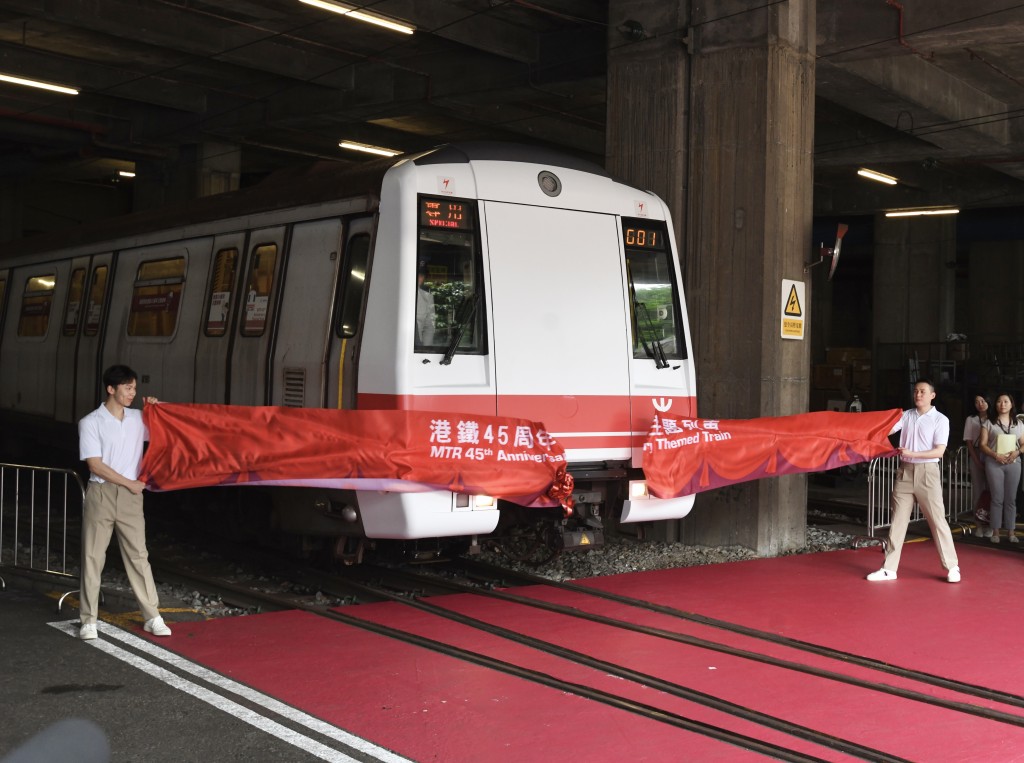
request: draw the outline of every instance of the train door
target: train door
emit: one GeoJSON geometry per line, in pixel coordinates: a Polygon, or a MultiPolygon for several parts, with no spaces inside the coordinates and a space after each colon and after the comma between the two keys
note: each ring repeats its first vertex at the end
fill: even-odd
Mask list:
{"type": "Polygon", "coordinates": [[[297,407],[324,407],[326,399],[327,371],[326,367],[327,349],[330,338],[332,307],[341,259],[342,221],[338,217],[299,223],[293,226],[288,246],[288,256],[280,290],[282,304],[274,333],[270,404],[297,407]]]}
{"type": "Polygon", "coordinates": [[[214,237],[209,275],[206,288],[205,306],[197,344],[194,386],[194,401],[198,403],[226,404],[228,400],[229,364],[233,334],[232,328],[239,312],[239,294],[241,290],[241,259],[245,249],[246,235],[243,231],[214,237]]]}
{"type": "Polygon", "coordinates": [[[102,370],[99,355],[110,292],[113,253],[105,253],[93,257],[87,285],[82,323],[75,362],[75,375],[72,420],[77,420],[96,407],[104,398],[101,378],[102,370]]]}
{"type": "Polygon", "coordinates": [[[55,417],[57,421],[69,422],[74,420],[74,404],[76,359],[77,345],[84,313],[88,271],[90,258],[86,256],[74,258],[71,262],[68,286],[64,296],[61,323],[57,338],[56,358],[55,417]]]}
{"type": "Polygon", "coordinates": [[[249,249],[244,266],[238,328],[231,348],[229,372],[229,392],[228,403],[235,405],[269,405],[269,368],[273,322],[280,289],[279,278],[284,257],[286,227],[280,226],[251,231],[249,238],[249,249]]]}
{"type": "Polygon", "coordinates": [[[337,295],[326,360],[326,395],[325,406],[329,408],[347,409],[356,408],[356,383],[357,373],[356,362],[366,288],[374,224],[374,218],[366,217],[350,221],[344,233],[344,242],[340,267],[337,278],[337,295]]]}
{"type": "Polygon", "coordinates": [[[486,230],[489,253],[494,329],[493,353],[499,414],[541,421],[576,460],[629,457],[629,343],[617,219],[609,215],[485,201],[486,230]]]}
{"type": "Polygon", "coordinates": [[[0,366],[4,372],[0,408],[52,418],[54,412],[57,344],[60,331],[58,305],[67,288],[69,262],[48,262],[10,270],[9,299],[10,305],[5,325],[0,366]]]}
{"type": "Polygon", "coordinates": [[[195,347],[203,305],[205,275],[213,239],[205,238],[163,244],[119,253],[103,353],[104,367],[118,362],[128,365],[139,373],[139,394],[177,402],[191,401],[194,375],[195,347]]]}

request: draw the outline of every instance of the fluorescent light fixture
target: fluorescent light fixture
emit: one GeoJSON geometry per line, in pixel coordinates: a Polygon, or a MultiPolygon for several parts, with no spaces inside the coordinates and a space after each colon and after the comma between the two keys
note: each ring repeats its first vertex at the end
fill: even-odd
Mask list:
{"type": "Polygon", "coordinates": [[[118,175],[123,178],[134,178],[137,174],[133,171],[118,171],[118,175]]]}
{"type": "Polygon", "coordinates": [[[395,156],[403,153],[402,151],[365,144],[346,140],[339,142],[339,147],[351,150],[389,157],[395,156]]]}
{"type": "Polygon", "coordinates": [[[897,180],[895,177],[861,167],[856,173],[860,176],[890,185],[897,185],[897,180]]]}
{"type": "Polygon", "coordinates": [[[415,27],[381,16],[369,13],[347,5],[329,0],[300,0],[300,2],[322,9],[350,17],[354,19],[380,26],[404,34],[413,34],[415,27]]]}
{"type": "Polygon", "coordinates": [[[947,215],[958,214],[960,210],[957,208],[942,208],[940,209],[902,210],[896,211],[886,212],[886,217],[902,217],[925,216],[947,215]]]}
{"type": "Polygon", "coordinates": [[[14,76],[6,74],[0,74],[0,81],[52,91],[72,95],[76,95],[80,92],[76,89],[68,87],[14,76]]]}

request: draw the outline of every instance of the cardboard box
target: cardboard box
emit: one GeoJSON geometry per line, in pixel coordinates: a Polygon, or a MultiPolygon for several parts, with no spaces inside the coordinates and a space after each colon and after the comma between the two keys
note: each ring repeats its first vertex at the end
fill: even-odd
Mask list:
{"type": "Polygon", "coordinates": [[[813,368],[813,386],[818,389],[825,389],[834,390],[845,389],[849,387],[850,379],[850,366],[841,364],[816,364],[813,368]]]}
{"type": "Polygon", "coordinates": [[[870,362],[871,358],[871,352],[868,348],[847,347],[827,348],[826,355],[826,362],[829,364],[851,364],[859,362],[870,362]]]}

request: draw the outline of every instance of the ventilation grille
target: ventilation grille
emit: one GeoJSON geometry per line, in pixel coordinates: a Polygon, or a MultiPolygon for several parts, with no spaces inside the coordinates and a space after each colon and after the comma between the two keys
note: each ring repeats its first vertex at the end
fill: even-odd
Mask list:
{"type": "Polygon", "coordinates": [[[299,368],[286,368],[283,372],[283,406],[304,408],[306,378],[306,373],[305,369],[299,368]]]}

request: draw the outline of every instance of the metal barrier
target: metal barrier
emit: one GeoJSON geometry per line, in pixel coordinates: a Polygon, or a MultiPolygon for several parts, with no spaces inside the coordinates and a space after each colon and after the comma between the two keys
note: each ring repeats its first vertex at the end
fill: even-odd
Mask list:
{"type": "MultiPolygon", "coordinates": [[[[973,512],[969,453],[966,446],[961,446],[951,454],[947,451],[941,462],[945,516],[950,525],[964,523],[964,515],[969,515],[968,522],[973,523],[973,512]]],[[[868,471],[868,535],[874,539],[876,530],[891,526],[891,515],[890,500],[900,461],[899,456],[890,456],[871,460],[868,471]]],[[[911,522],[923,520],[919,505],[915,502],[910,518],[911,522]]]]}
{"type": "MultiPolygon", "coordinates": [[[[80,527],[85,491],[79,475],[74,470],[12,464],[0,464],[0,571],[5,567],[29,569],[77,579],[79,574],[68,572],[68,529],[70,520],[80,527]]],[[[5,587],[5,581],[0,576],[0,587],[5,587]]]]}

